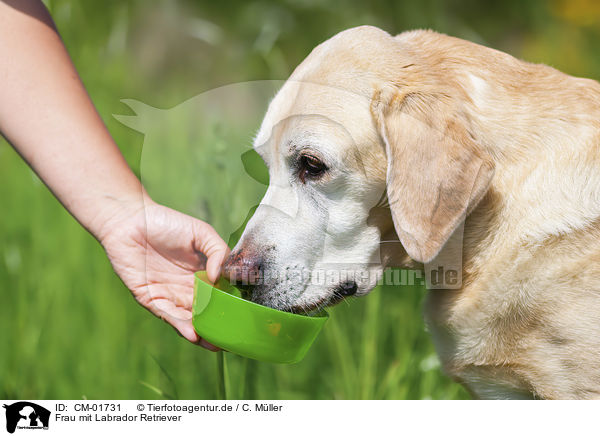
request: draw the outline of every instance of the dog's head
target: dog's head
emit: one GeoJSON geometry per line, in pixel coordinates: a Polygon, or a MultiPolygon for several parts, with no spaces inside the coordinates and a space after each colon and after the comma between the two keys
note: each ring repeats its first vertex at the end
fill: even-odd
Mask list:
{"type": "Polygon", "coordinates": [[[372,289],[391,255],[382,242],[400,239],[393,247],[396,257],[408,256],[419,263],[433,259],[455,229],[485,193],[493,173],[493,167],[476,145],[453,95],[461,90],[445,88],[414,59],[405,53],[400,42],[381,30],[369,26],[343,32],[316,48],[296,70],[271,103],[255,141],[255,148],[269,168],[270,182],[267,192],[225,265],[225,274],[236,281],[253,285],[252,298],[256,302],[284,310],[302,311],[334,303],[349,295],[364,295],[372,289]]]}

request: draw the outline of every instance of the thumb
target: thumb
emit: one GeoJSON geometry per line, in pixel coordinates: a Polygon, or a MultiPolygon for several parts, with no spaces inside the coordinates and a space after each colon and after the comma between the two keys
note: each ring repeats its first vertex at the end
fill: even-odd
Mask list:
{"type": "Polygon", "coordinates": [[[216,282],[219,277],[222,265],[230,250],[227,245],[213,228],[208,224],[198,220],[198,227],[195,238],[194,245],[196,250],[204,254],[207,258],[206,269],[208,278],[212,283],[216,282]]]}
{"type": "Polygon", "coordinates": [[[224,247],[220,248],[217,252],[212,255],[208,257],[206,269],[207,273],[208,279],[213,283],[217,281],[220,275],[222,265],[229,252],[229,249],[225,243],[224,247]]]}

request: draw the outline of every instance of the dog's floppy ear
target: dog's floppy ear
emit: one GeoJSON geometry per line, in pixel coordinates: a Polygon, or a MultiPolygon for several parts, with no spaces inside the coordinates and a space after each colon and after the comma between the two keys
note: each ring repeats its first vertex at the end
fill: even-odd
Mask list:
{"type": "Polygon", "coordinates": [[[387,193],[396,232],[408,255],[416,261],[426,263],[435,258],[454,231],[486,193],[494,173],[493,163],[484,157],[470,135],[461,117],[452,107],[448,95],[438,97],[415,93],[402,93],[399,87],[391,86],[375,93],[371,108],[378,130],[385,144],[387,157],[387,193]]]}

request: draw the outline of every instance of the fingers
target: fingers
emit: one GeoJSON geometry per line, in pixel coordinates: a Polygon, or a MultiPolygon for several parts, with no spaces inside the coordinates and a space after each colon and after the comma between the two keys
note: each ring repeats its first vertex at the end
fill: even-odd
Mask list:
{"type": "Polygon", "coordinates": [[[229,250],[226,246],[226,248],[219,251],[208,258],[206,269],[207,273],[208,279],[213,283],[217,281],[220,275],[221,269],[222,264],[224,263],[225,259],[229,252],[229,250]]]}
{"type": "Polygon", "coordinates": [[[171,311],[174,309],[180,308],[190,312],[193,302],[193,280],[191,283],[182,285],[173,283],[165,284],[160,283],[147,285],[132,292],[138,302],[157,315],[162,311],[171,311]]]}
{"type": "Polygon", "coordinates": [[[209,350],[215,352],[220,350],[221,349],[203,339],[201,339],[199,345],[209,350]]]}
{"type": "Polygon", "coordinates": [[[208,350],[215,352],[220,350],[220,349],[202,338],[200,338],[194,329],[191,320],[185,320],[169,319],[165,316],[164,320],[173,326],[182,337],[195,344],[199,345],[208,350]]]}
{"type": "Polygon", "coordinates": [[[183,337],[189,341],[211,351],[219,351],[220,349],[212,344],[203,339],[198,336],[193,327],[191,316],[190,312],[179,308],[170,308],[170,311],[162,310],[156,307],[150,308],[153,312],[153,313],[175,328],[176,331],[183,337]]]}
{"type": "Polygon", "coordinates": [[[183,320],[176,318],[174,318],[168,315],[163,315],[162,317],[164,321],[165,321],[174,327],[180,335],[189,341],[195,344],[200,344],[201,338],[197,334],[193,328],[191,320],[183,320]]]}
{"type": "Polygon", "coordinates": [[[165,321],[169,322],[178,332],[180,335],[189,341],[197,345],[199,345],[208,350],[215,352],[221,349],[198,336],[193,327],[191,320],[183,321],[185,320],[175,320],[172,322],[165,318],[165,321]]]}
{"type": "Polygon", "coordinates": [[[221,266],[229,252],[229,248],[214,229],[208,224],[198,220],[195,231],[195,239],[194,243],[195,249],[203,253],[207,258],[206,270],[209,280],[214,283],[218,278],[220,274],[221,266]]]}

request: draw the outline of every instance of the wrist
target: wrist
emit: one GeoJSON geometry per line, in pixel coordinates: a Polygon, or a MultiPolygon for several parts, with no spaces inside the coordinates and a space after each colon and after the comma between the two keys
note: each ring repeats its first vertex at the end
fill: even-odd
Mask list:
{"type": "Polygon", "coordinates": [[[143,212],[145,208],[155,204],[142,186],[141,191],[137,194],[121,197],[120,198],[108,197],[101,203],[101,208],[88,227],[86,226],[92,235],[103,245],[109,236],[115,232],[124,222],[130,218],[143,212]]]}

